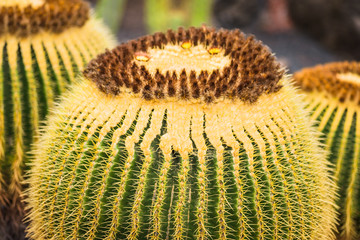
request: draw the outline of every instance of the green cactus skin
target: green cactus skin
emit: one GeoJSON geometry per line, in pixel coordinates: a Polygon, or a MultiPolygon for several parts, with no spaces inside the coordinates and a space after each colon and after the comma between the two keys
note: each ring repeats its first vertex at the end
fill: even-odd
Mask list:
{"type": "MultiPolygon", "coordinates": [[[[145,83],[160,80],[177,85],[181,79],[196,81],[183,70],[180,78],[173,77],[169,74],[162,75],[162,65],[152,72],[151,64],[170,61],[174,69],[185,65],[184,56],[191,54],[191,67],[197,74],[200,70],[226,72],[223,68],[235,54],[224,55],[223,42],[218,42],[219,53],[215,56],[208,56],[202,42],[189,44],[142,48],[148,54],[134,54],[130,59],[125,54],[133,54],[138,40],[129,42],[129,48],[120,47],[101,56],[90,64],[85,73],[87,77],[72,87],[49,120],[33,152],[34,156],[30,172],[28,198],[30,209],[29,236],[33,239],[266,239],[334,239],[335,211],[334,203],[335,189],[326,165],[326,153],[320,146],[319,135],[314,129],[299,95],[286,76],[280,75],[282,88],[275,92],[265,91],[253,104],[238,98],[219,97],[210,102],[205,102],[201,99],[183,98],[185,87],[176,89],[176,96],[170,97],[171,88],[158,98],[148,98],[148,88],[135,92],[139,83],[135,81],[125,87],[117,89],[110,82],[109,71],[116,75],[123,70],[113,67],[122,58],[130,60],[129,66],[142,65],[142,73],[132,72],[135,77],[148,76],[145,83]],[[217,70],[211,70],[213,62],[220,63],[217,70]],[[92,79],[96,75],[104,79],[92,79]]],[[[263,62],[252,66],[265,75],[264,62],[273,61],[265,48],[261,46],[261,53],[252,52],[260,46],[254,46],[251,39],[242,45],[249,56],[256,54],[263,62]]],[[[242,36],[236,33],[221,32],[234,38],[233,45],[236,52],[242,36]]],[[[199,29],[201,35],[216,37],[216,33],[199,29]]],[[[200,93],[208,94],[209,90],[204,90],[200,82],[200,93]]],[[[248,64],[245,56],[241,66],[245,68],[248,64]]],[[[219,84],[227,78],[218,75],[219,84]]],[[[118,86],[124,86],[121,79],[117,79],[118,86]]]]}
{"type": "Polygon", "coordinates": [[[338,224],[338,228],[339,234],[338,239],[345,240],[356,240],[360,239],[360,121],[359,117],[360,111],[359,103],[360,83],[360,63],[356,62],[336,62],[305,69],[295,74],[295,78],[300,87],[306,90],[306,100],[308,103],[307,109],[312,112],[312,118],[318,122],[317,128],[325,134],[324,142],[331,152],[330,159],[337,184],[339,187],[338,193],[339,197],[338,201],[340,220],[338,224]]]}
{"type": "MultiPolygon", "coordinates": [[[[21,239],[25,236],[22,222],[24,207],[21,199],[23,172],[25,170],[26,154],[35,138],[37,128],[44,120],[49,108],[53,106],[59,96],[66,89],[68,84],[74,81],[75,77],[88,61],[106,48],[113,46],[114,42],[106,30],[98,20],[90,19],[82,27],[72,27],[60,33],[54,33],[47,31],[41,31],[36,34],[25,36],[20,36],[14,33],[0,33],[0,210],[0,239],[21,239]]],[[[1,16],[2,18],[6,9],[1,7],[0,2],[1,16]]]]}

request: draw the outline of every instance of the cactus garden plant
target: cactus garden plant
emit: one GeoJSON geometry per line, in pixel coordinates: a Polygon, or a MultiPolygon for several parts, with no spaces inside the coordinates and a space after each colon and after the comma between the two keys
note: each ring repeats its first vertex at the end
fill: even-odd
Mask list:
{"type": "Polygon", "coordinates": [[[66,88],[67,84],[74,81],[75,77],[88,61],[106,48],[114,45],[113,41],[99,21],[90,17],[88,4],[79,0],[0,0],[0,7],[0,239],[22,239],[23,227],[20,220],[23,216],[23,205],[20,200],[23,187],[21,183],[26,153],[34,139],[36,128],[44,119],[48,111],[56,99],[66,88]]]}
{"type": "Polygon", "coordinates": [[[360,63],[356,62],[336,62],[305,69],[295,74],[295,78],[298,85],[306,92],[307,108],[312,111],[312,118],[317,120],[318,127],[325,135],[324,143],[331,152],[330,159],[337,184],[339,187],[338,193],[339,197],[338,202],[340,214],[340,221],[338,225],[339,239],[350,240],[356,240],[360,239],[360,117],[360,63]]]}
{"type": "Polygon", "coordinates": [[[200,27],[158,33],[125,43],[91,61],[80,82],[72,87],[49,120],[35,148],[30,170],[28,198],[30,209],[29,237],[33,239],[305,239],[332,239],[335,219],[334,194],[335,189],[326,164],[326,152],[320,147],[319,135],[313,128],[301,97],[268,48],[237,30],[229,31],[200,27]]]}

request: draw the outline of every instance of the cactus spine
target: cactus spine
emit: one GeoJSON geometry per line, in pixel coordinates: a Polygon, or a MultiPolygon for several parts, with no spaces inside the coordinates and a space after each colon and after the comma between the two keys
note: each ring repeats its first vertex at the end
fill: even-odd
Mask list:
{"type": "Polygon", "coordinates": [[[331,151],[330,159],[339,188],[338,193],[340,197],[338,201],[340,216],[340,221],[338,225],[339,233],[339,239],[350,240],[356,240],[360,238],[360,130],[360,109],[359,105],[360,99],[360,63],[351,62],[332,63],[302,70],[295,75],[296,82],[306,91],[306,100],[308,104],[307,108],[312,111],[312,118],[317,120],[319,129],[325,134],[326,138],[324,142],[331,151]]]}
{"type": "Polygon", "coordinates": [[[2,239],[23,239],[23,229],[21,221],[23,214],[23,206],[21,202],[22,182],[25,160],[25,154],[34,140],[35,130],[44,119],[49,107],[53,106],[55,100],[66,88],[69,83],[74,81],[75,77],[88,61],[106,48],[113,46],[113,42],[106,30],[97,20],[89,19],[89,10],[88,5],[78,0],[73,1],[19,0],[15,1],[1,1],[0,7],[0,146],[0,232],[2,239]]]}
{"type": "Polygon", "coordinates": [[[31,208],[29,234],[32,239],[311,239],[333,239],[334,217],[334,187],[326,166],[326,154],[320,147],[317,134],[313,128],[299,96],[267,48],[257,41],[236,31],[190,28],[147,36],[122,45],[92,61],[84,72],[86,77],[72,88],[55,111],[35,148],[29,182],[29,204],[31,208]]]}

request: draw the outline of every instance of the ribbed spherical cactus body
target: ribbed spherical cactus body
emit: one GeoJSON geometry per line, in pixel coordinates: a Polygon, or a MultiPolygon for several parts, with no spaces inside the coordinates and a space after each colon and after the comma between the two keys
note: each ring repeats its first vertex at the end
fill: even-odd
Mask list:
{"type": "Polygon", "coordinates": [[[85,71],[85,78],[68,93],[52,117],[35,149],[30,178],[29,202],[31,207],[29,235],[34,239],[275,239],[332,239],[334,222],[333,183],[328,174],[326,166],[326,155],[319,145],[318,135],[313,129],[299,97],[267,48],[252,38],[247,38],[238,31],[191,29],[152,35],[124,44],[92,61],[85,71]]]}
{"type": "Polygon", "coordinates": [[[0,1],[0,209],[0,234],[8,238],[20,239],[22,211],[23,206],[20,201],[22,173],[24,169],[25,153],[29,148],[34,139],[36,129],[40,122],[44,120],[45,116],[57,97],[65,90],[68,84],[74,81],[75,77],[88,61],[106,48],[114,45],[112,39],[105,28],[96,20],[89,18],[89,8],[87,4],[78,0],[74,1],[56,0],[22,0],[14,1],[0,1]]]}
{"type": "Polygon", "coordinates": [[[296,82],[306,91],[307,108],[312,111],[312,118],[318,120],[318,128],[325,134],[326,140],[323,141],[331,151],[330,159],[339,188],[339,192],[340,197],[338,201],[340,208],[340,221],[338,226],[340,235],[338,239],[355,240],[360,239],[360,117],[360,63],[352,62],[345,62],[341,63],[334,63],[317,66],[313,68],[305,69],[295,75],[296,82]]]}

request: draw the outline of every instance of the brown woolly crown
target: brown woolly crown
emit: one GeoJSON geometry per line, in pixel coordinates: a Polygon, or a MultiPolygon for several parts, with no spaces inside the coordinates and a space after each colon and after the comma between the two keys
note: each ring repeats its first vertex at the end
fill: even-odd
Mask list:
{"type": "Polygon", "coordinates": [[[360,100],[360,63],[356,62],[336,62],[323,65],[320,65],[310,68],[303,69],[302,71],[296,73],[294,76],[297,85],[298,85],[304,90],[309,92],[314,91],[324,92],[329,94],[337,98],[341,101],[347,100],[360,100]]]}
{"type": "Polygon", "coordinates": [[[158,98],[175,97],[182,99],[200,99],[206,102],[211,102],[216,99],[225,97],[230,98],[238,98],[246,102],[255,102],[261,95],[278,91],[281,87],[279,82],[284,73],[270,50],[252,36],[247,37],[238,30],[231,31],[222,29],[218,31],[214,29],[205,27],[197,28],[193,27],[187,30],[180,28],[176,31],[169,30],[165,33],[155,33],[123,44],[91,61],[83,75],[96,83],[99,89],[108,94],[117,95],[124,91],[129,91],[149,100],[158,98]]]}
{"type": "Polygon", "coordinates": [[[85,24],[89,17],[89,5],[81,0],[45,0],[19,1],[13,1],[14,5],[10,0],[1,0],[0,5],[0,35],[9,34],[18,35],[16,36],[24,37],[38,33],[42,31],[46,31],[56,33],[60,33],[71,27],[80,27],[85,24]],[[38,2],[43,2],[42,4],[38,4],[38,2]]]}

